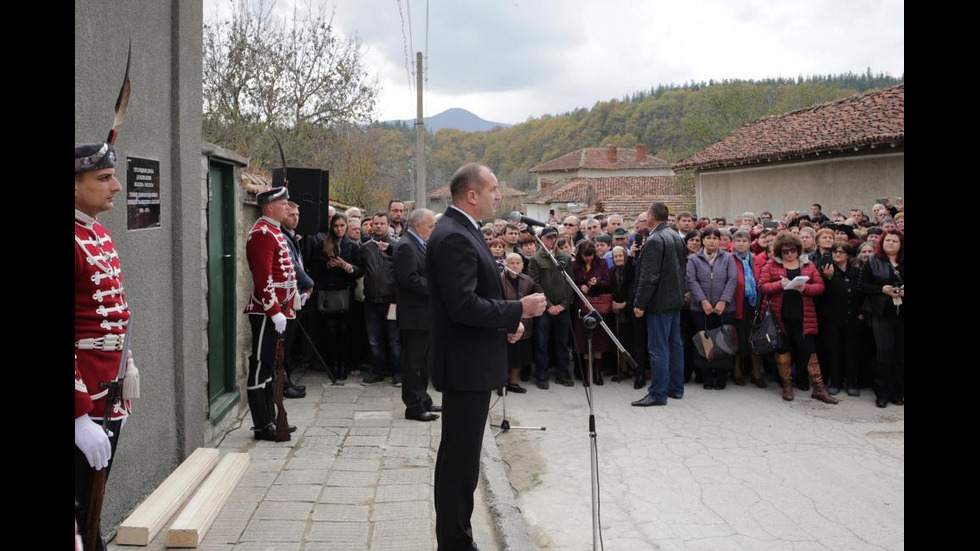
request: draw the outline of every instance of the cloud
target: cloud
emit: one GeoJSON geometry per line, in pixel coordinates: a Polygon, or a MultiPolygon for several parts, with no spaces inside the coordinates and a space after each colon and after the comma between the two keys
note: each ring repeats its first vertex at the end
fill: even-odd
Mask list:
{"type": "MultiPolygon", "coordinates": [[[[518,1],[458,0],[429,3],[427,115],[452,107],[464,107],[489,120],[512,123],[548,113],[559,113],[662,84],[729,78],[756,78],[863,71],[868,67],[897,76],[904,73],[904,2],[895,0],[699,0],[692,2],[638,2],[634,0],[606,0],[600,3],[583,0],[524,0],[518,1]]],[[[426,31],[424,0],[337,0],[334,25],[345,34],[356,32],[368,51],[366,59],[382,85],[378,114],[379,119],[407,118],[415,112],[415,101],[406,68],[406,49],[425,50],[426,31]]],[[[291,13],[294,0],[279,0],[276,13],[291,13]]],[[[210,14],[215,0],[206,0],[205,14],[210,14]]]]}
{"type": "MultiPolygon", "coordinates": [[[[502,3],[472,0],[431,4],[428,33],[428,47],[430,74],[428,89],[434,92],[464,94],[474,90],[497,92],[509,91],[542,84],[562,74],[564,68],[552,62],[560,52],[582,42],[580,15],[573,10],[563,10],[564,3],[555,1],[502,3]]],[[[395,0],[371,0],[338,4],[336,20],[341,28],[355,30],[365,44],[401,67],[401,73],[405,73],[406,43],[402,30],[408,35],[409,3],[403,0],[401,17],[395,0]]],[[[418,0],[411,5],[412,37],[408,48],[419,52],[426,49],[425,3],[418,0]]],[[[415,60],[414,51],[408,51],[409,65],[415,60]]]]}

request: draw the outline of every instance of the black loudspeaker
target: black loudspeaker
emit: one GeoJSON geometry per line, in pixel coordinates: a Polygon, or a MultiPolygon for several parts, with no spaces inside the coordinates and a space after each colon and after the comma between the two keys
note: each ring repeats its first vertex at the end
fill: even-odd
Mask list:
{"type": "MultiPolygon", "coordinates": [[[[329,224],[328,214],[329,202],[329,171],[311,168],[288,168],[290,200],[299,204],[300,218],[296,233],[303,235],[310,235],[320,232],[327,232],[329,224]]],[[[272,171],[273,185],[278,186],[282,185],[283,179],[283,169],[279,168],[272,171]]]]}

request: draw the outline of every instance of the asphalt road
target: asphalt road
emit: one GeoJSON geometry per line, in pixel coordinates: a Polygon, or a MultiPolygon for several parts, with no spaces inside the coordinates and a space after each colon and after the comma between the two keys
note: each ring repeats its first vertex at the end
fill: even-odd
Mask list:
{"type": "MultiPolygon", "coordinates": [[[[817,403],[798,390],[795,403],[781,401],[777,388],[733,387],[719,392],[689,385],[682,400],[673,400],[665,407],[637,408],[629,405],[644,392],[632,390],[632,383],[612,383],[608,381],[594,393],[600,473],[602,534],[606,550],[904,550],[904,407],[875,408],[870,391],[858,399],[841,395],[842,404],[833,406],[817,403]]],[[[580,550],[592,549],[588,409],[582,386],[567,388],[554,385],[544,392],[530,384],[527,395],[510,395],[507,413],[512,424],[546,425],[547,431],[511,431],[498,437],[501,455],[511,468],[509,475],[534,544],[541,549],[580,550]]],[[[491,413],[492,421],[498,424],[502,411],[499,402],[491,413]]]]}

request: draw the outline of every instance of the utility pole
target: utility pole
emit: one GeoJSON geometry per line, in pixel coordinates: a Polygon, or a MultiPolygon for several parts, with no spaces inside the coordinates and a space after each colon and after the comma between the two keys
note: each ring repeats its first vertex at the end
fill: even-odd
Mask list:
{"type": "Polygon", "coordinates": [[[423,55],[421,51],[417,52],[416,63],[417,83],[416,87],[417,91],[417,119],[415,124],[417,141],[416,170],[417,181],[416,182],[416,208],[427,208],[426,179],[426,166],[424,136],[425,131],[423,109],[423,55]]]}

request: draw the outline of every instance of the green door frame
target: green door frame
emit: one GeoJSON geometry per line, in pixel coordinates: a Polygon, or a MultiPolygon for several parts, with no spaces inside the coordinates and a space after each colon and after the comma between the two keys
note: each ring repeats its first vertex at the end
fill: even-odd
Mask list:
{"type": "Polygon", "coordinates": [[[236,378],[237,323],[236,270],[236,221],[234,177],[235,165],[223,162],[219,159],[210,158],[207,183],[208,225],[207,241],[208,253],[208,339],[209,343],[208,370],[209,417],[213,425],[220,422],[240,399],[236,378]]]}

